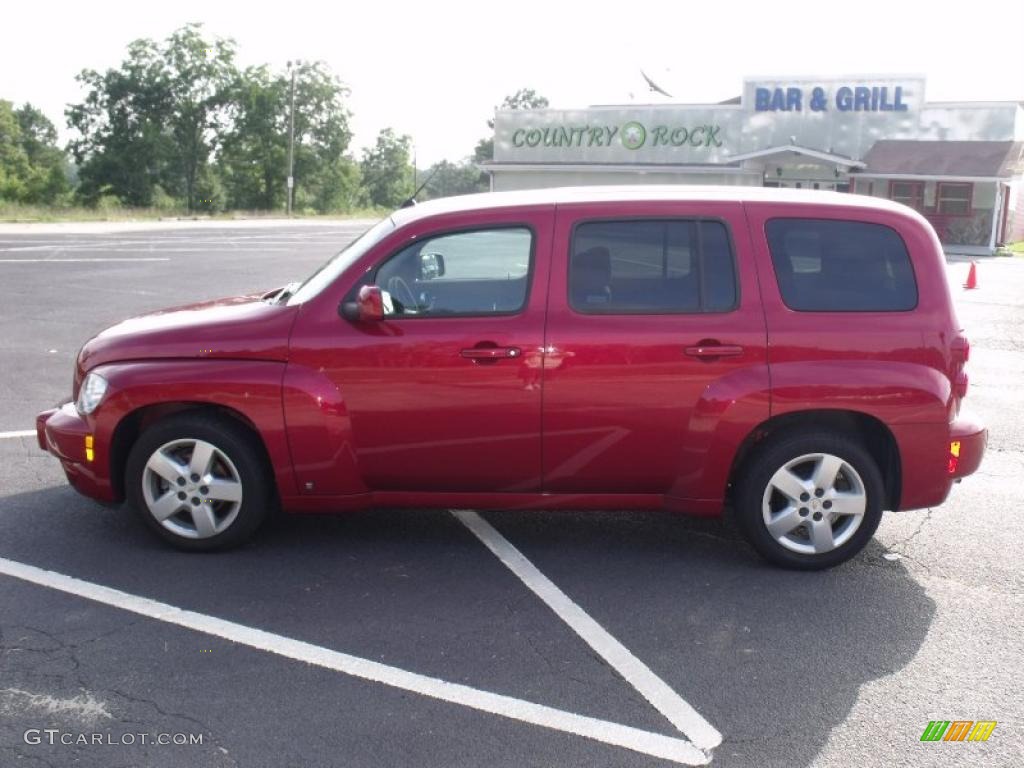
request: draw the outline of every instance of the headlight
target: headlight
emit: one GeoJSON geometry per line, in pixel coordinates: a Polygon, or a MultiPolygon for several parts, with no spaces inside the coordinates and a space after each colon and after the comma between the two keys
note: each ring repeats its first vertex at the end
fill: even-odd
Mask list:
{"type": "Polygon", "coordinates": [[[106,379],[96,373],[88,373],[82,383],[76,403],[76,410],[83,415],[91,414],[98,406],[107,392],[108,384],[106,379]]]}

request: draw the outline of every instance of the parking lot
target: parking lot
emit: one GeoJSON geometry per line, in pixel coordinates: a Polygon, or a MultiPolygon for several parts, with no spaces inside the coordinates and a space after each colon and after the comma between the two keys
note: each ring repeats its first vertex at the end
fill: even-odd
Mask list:
{"type": "Polygon", "coordinates": [[[709,764],[716,766],[1024,765],[1024,674],[1022,670],[1024,506],[1024,258],[982,260],[977,291],[963,291],[967,262],[949,264],[950,280],[971,345],[969,405],[992,429],[986,462],[939,508],[884,516],[875,541],[854,561],[823,574],[786,572],[764,565],[727,522],[687,519],[663,513],[488,513],[406,510],[276,519],[247,547],[220,555],[186,555],[163,547],[126,510],[99,506],[70,490],[56,460],[39,450],[32,429],[36,413],[69,396],[74,355],[88,336],[126,316],[175,304],[274,288],[304,276],[366,227],[366,223],[50,228],[37,233],[0,229],[0,766],[609,766],[709,764]],[[999,724],[985,743],[921,743],[929,720],[996,720],[999,724]],[[103,736],[103,743],[32,743],[31,730],[103,736]],[[142,744],[138,734],[201,734],[201,744],[142,744]]]}

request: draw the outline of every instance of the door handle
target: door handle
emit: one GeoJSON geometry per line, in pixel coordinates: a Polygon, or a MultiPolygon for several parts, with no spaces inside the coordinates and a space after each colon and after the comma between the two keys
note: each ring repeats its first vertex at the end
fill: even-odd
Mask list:
{"type": "Polygon", "coordinates": [[[517,358],[521,356],[522,352],[520,348],[516,347],[476,347],[461,350],[461,357],[476,361],[491,361],[509,358],[517,358]]]}
{"type": "Polygon", "coordinates": [[[722,357],[733,357],[742,355],[743,351],[743,347],[736,345],[725,345],[710,343],[712,344],[700,344],[693,346],[689,346],[685,348],[685,353],[689,356],[707,360],[722,357]]]}

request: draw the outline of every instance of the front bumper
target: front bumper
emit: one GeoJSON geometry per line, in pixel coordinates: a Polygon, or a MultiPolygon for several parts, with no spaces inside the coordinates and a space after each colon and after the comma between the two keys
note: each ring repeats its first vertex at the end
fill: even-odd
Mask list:
{"type": "Polygon", "coordinates": [[[36,429],[39,446],[59,459],[70,484],[82,494],[103,502],[117,501],[110,482],[108,453],[106,447],[94,442],[91,460],[86,454],[86,436],[94,436],[91,425],[76,411],[73,403],[68,402],[57,408],[42,412],[36,416],[36,429]]]}

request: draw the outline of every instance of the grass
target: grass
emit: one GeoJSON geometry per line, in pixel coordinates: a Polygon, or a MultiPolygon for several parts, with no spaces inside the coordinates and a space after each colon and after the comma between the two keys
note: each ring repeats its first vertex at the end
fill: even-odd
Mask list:
{"type": "Polygon", "coordinates": [[[1024,256],[1024,240],[1000,246],[995,253],[1000,256],[1015,256],[1020,257],[1024,256]]]}
{"type": "MultiPolygon", "coordinates": [[[[182,209],[137,208],[123,207],[42,206],[0,202],[0,223],[69,222],[85,222],[90,221],[109,222],[173,220],[177,219],[198,220],[277,219],[287,218],[283,211],[231,211],[212,213],[197,211],[190,213],[182,209]]],[[[314,214],[306,212],[295,212],[291,218],[308,219],[380,218],[390,212],[383,209],[365,208],[356,210],[323,214],[314,214]]]]}

